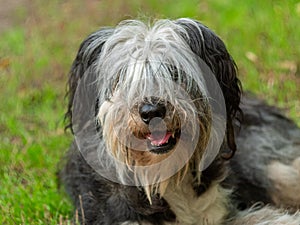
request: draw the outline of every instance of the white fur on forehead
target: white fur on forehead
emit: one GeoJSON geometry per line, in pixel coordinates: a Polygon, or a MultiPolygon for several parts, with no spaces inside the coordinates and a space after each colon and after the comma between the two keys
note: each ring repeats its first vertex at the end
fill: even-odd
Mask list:
{"type": "MultiPolygon", "coordinates": [[[[199,59],[192,51],[189,46],[188,33],[180,23],[188,23],[196,27],[197,25],[194,21],[187,19],[181,19],[177,21],[159,20],[151,26],[140,21],[132,20],[123,22],[118,25],[111,36],[106,40],[96,66],[99,74],[99,86],[100,93],[103,89],[111,87],[114,82],[120,84],[115,89],[123,88],[128,97],[126,99],[130,101],[138,96],[142,97],[153,94],[150,92],[155,92],[157,96],[168,96],[170,101],[177,97],[172,97],[174,93],[174,85],[172,79],[174,79],[174,73],[176,73],[178,83],[182,81],[181,76],[185,75],[186,88],[188,92],[193,88],[192,83],[196,82],[203,95],[206,96],[206,91],[205,84],[199,64],[199,59]]],[[[106,97],[104,91],[100,95],[100,100],[106,97]]],[[[199,30],[199,39],[203,39],[200,27],[199,30]]]]}

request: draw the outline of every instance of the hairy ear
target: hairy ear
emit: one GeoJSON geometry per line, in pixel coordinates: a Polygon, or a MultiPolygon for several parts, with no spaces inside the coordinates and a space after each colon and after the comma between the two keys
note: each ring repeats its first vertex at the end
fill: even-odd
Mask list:
{"type": "Polygon", "coordinates": [[[228,159],[232,157],[236,150],[235,140],[234,135],[233,122],[237,114],[241,112],[239,107],[241,94],[241,85],[239,80],[237,77],[237,68],[234,61],[228,52],[222,40],[217,35],[204,25],[197,21],[189,19],[178,19],[176,22],[185,29],[186,33],[184,38],[187,40],[191,50],[203,60],[210,68],[216,77],[224,96],[227,114],[227,136],[226,141],[230,151],[222,154],[222,156],[228,159]]]}
{"type": "MultiPolygon", "coordinates": [[[[72,64],[71,69],[69,73],[69,78],[67,88],[67,92],[66,96],[68,99],[68,106],[67,111],[65,114],[65,120],[67,124],[65,129],[70,129],[73,133],[72,126],[72,117],[73,103],[74,97],[78,84],[80,80],[88,69],[91,66],[95,63],[99,56],[104,43],[112,33],[114,29],[108,28],[104,28],[88,36],[81,44],[76,57],[72,64]]],[[[97,76],[101,76],[100,74],[90,73],[89,72],[89,76],[96,76],[93,78],[89,78],[89,80],[96,80],[97,76]]]]}

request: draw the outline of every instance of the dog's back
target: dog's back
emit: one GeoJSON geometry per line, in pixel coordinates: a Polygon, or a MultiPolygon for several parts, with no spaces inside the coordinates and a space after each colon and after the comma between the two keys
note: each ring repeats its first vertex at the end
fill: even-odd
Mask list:
{"type": "Polygon", "coordinates": [[[243,118],[241,124],[237,127],[236,132],[237,151],[235,157],[230,160],[231,174],[226,182],[230,182],[230,187],[233,184],[235,196],[240,203],[241,208],[249,207],[258,202],[266,204],[273,204],[277,206],[288,208],[292,210],[296,209],[300,207],[300,130],[293,121],[285,117],[281,111],[277,108],[269,106],[264,102],[255,98],[253,96],[243,97],[241,104],[241,108],[243,112],[243,118]]]}

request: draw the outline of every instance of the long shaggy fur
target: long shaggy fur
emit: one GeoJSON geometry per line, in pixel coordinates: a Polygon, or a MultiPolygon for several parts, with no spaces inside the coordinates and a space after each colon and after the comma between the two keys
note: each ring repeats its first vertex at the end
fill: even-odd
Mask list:
{"type": "Polygon", "coordinates": [[[235,64],[221,39],[205,26],[194,20],[184,18],[176,20],[159,20],[152,24],[134,20],[121,22],[116,28],[104,28],[90,35],[81,45],[70,72],[68,97],[69,101],[66,117],[69,126],[75,134],[75,139],[66,158],[65,166],[60,173],[61,179],[74,202],[83,224],[193,224],[197,225],[230,224],[279,224],[284,221],[296,224],[300,219],[299,214],[287,215],[285,211],[269,208],[238,212],[250,208],[256,201],[297,210],[300,203],[300,197],[293,202],[291,195],[285,194],[286,189],[298,195],[299,185],[291,180],[299,179],[299,143],[300,131],[292,122],[282,116],[277,110],[251,98],[244,98],[240,106],[241,89],[235,64]],[[143,141],[151,135],[152,129],[166,129],[177,141],[176,147],[167,153],[156,154],[149,150],[143,141]],[[166,109],[161,121],[149,124],[141,119],[140,109],[143,104],[160,105],[166,109]],[[293,170],[293,178],[288,181],[294,188],[284,184],[283,176],[293,170]],[[244,118],[239,126],[237,117],[243,110],[244,118]],[[283,134],[279,129],[283,127],[289,132],[283,134]],[[237,150],[237,156],[228,162],[237,150]],[[173,176],[165,173],[174,170],[173,176]],[[274,168],[279,168],[278,173],[274,173],[274,168]]]}

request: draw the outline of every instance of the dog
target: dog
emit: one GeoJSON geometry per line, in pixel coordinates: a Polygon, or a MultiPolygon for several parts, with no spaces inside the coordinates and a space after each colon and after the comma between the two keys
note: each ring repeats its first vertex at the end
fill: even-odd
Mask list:
{"type": "Polygon", "coordinates": [[[276,108],[269,106],[249,94],[242,93],[241,84],[237,76],[237,67],[222,40],[210,29],[198,21],[186,17],[175,20],[158,20],[152,23],[135,20],[125,20],[115,27],[105,27],[87,37],[82,43],[71,68],[68,86],[68,110],[66,114],[68,125],[74,135],[74,139],[59,175],[76,208],[77,220],[82,224],[114,225],[139,224],[165,225],[169,224],[198,225],[287,224],[300,225],[300,143],[300,129],[276,108]]]}

